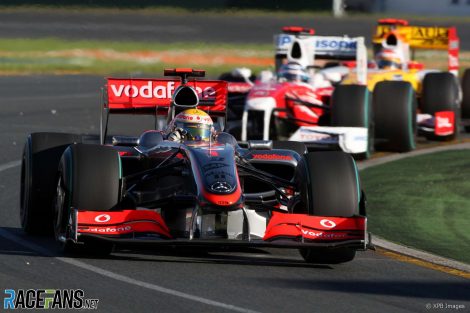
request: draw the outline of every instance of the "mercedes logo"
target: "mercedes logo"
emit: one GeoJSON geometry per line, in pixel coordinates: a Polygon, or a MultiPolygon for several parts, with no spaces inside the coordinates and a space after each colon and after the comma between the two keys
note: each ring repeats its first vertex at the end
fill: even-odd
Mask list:
{"type": "Polygon", "coordinates": [[[211,190],[218,193],[228,193],[230,192],[235,188],[226,182],[217,182],[211,185],[211,190]]]}

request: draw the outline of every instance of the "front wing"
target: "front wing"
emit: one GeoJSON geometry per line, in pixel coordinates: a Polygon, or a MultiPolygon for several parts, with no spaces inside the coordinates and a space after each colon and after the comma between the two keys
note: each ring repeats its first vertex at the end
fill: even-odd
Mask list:
{"type": "Polygon", "coordinates": [[[289,247],[293,248],[310,246],[315,247],[328,247],[332,248],[346,246],[360,250],[367,249],[370,243],[367,231],[367,218],[362,216],[352,217],[333,217],[311,216],[304,214],[287,214],[275,212],[267,224],[265,233],[263,237],[246,235],[239,239],[213,238],[174,238],[159,213],[152,210],[95,211],[84,211],[74,210],[71,227],[73,228],[68,239],[78,243],[92,239],[124,244],[169,245],[246,246],[269,247],[289,247]]]}

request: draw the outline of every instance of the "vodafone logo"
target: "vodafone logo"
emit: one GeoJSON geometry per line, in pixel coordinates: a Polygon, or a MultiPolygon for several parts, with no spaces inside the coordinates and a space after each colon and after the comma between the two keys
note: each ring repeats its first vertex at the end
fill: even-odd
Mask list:
{"type": "Polygon", "coordinates": [[[336,227],[336,223],[333,222],[333,221],[326,219],[324,219],[320,221],[320,223],[323,227],[330,228],[336,227]]]}
{"type": "Polygon", "coordinates": [[[308,237],[314,239],[334,239],[332,240],[338,239],[342,239],[346,238],[346,234],[338,233],[330,233],[318,232],[306,230],[302,230],[302,232],[303,236],[308,237]]]}
{"type": "MultiPolygon", "coordinates": [[[[160,82],[154,85],[154,81],[149,81],[145,84],[140,86],[135,85],[115,84],[110,84],[111,91],[115,97],[120,97],[124,96],[132,98],[157,99],[169,99],[172,95],[175,90],[175,81],[169,81],[163,84],[160,82]]],[[[199,87],[195,87],[196,92],[198,93],[199,97],[205,98],[216,97],[216,90],[211,87],[207,87],[203,89],[199,87]]]]}
{"type": "Polygon", "coordinates": [[[132,231],[132,227],[130,226],[120,226],[116,227],[96,227],[88,229],[89,232],[98,233],[117,233],[128,232],[132,231]]]}
{"type": "Polygon", "coordinates": [[[288,155],[272,154],[254,154],[252,155],[253,159],[270,160],[292,160],[293,158],[293,157],[288,155]]]}
{"type": "Polygon", "coordinates": [[[113,93],[115,97],[120,97],[124,94],[125,96],[133,98],[139,97],[146,98],[159,98],[157,99],[170,98],[175,88],[175,82],[169,81],[166,85],[159,85],[154,87],[152,81],[148,81],[147,85],[144,85],[139,88],[134,85],[119,85],[119,86],[112,84],[110,86],[113,93]]]}
{"type": "Polygon", "coordinates": [[[94,220],[99,223],[105,223],[109,221],[110,221],[111,217],[110,215],[106,214],[103,214],[96,216],[94,220]]]}

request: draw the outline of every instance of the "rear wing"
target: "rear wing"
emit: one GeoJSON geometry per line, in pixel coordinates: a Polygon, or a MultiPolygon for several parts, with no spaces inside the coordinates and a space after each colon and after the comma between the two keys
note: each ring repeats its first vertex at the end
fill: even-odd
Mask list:
{"type": "Polygon", "coordinates": [[[306,35],[304,34],[296,35],[286,33],[275,36],[276,54],[276,66],[279,66],[278,61],[282,62],[285,58],[289,62],[296,62],[305,67],[313,67],[316,59],[331,60],[356,61],[356,73],[358,77],[358,82],[366,85],[367,73],[367,52],[364,37],[356,37],[326,36],[306,35]]]}
{"type": "MultiPolygon", "coordinates": [[[[154,115],[156,120],[155,126],[157,129],[157,116],[168,116],[171,107],[173,106],[172,99],[173,94],[178,87],[182,85],[182,81],[178,79],[112,78],[107,78],[107,83],[102,89],[101,140],[103,144],[106,136],[108,122],[110,114],[139,114],[154,115]]],[[[199,101],[198,108],[206,112],[213,118],[223,125],[225,124],[228,92],[227,82],[216,80],[192,80],[184,84],[194,89],[198,95],[199,101]]]]}
{"type": "Polygon", "coordinates": [[[410,26],[405,20],[397,20],[387,19],[385,20],[380,20],[375,30],[373,37],[373,42],[374,46],[382,45],[388,41],[400,40],[409,45],[409,46],[412,49],[448,50],[448,70],[456,75],[458,74],[459,64],[459,38],[455,27],[418,26],[410,26]]]}

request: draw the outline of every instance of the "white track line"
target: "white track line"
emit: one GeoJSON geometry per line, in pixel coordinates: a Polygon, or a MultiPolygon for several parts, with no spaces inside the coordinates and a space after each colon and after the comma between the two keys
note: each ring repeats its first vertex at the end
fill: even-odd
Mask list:
{"type": "Polygon", "coordinates": [[[21,165],[21,160],[15,160],[17,161],[13,161],[0,165],[0,172],[16,167],[21,165]]]}
{"type": "MultiPolygon", "coordinates": [[[[259,313],[256,311],[239,307],[193,295],[142,281],[106,270],[89,264],[72,258],[60,257],[54,257],[52,252],[45,248],[25,240],[13,233],[4,229],[0,228],[0,236],[5,238],[42,255],[48,256],[60,261],[103,276],[119,281],[155,291],[177,297],[201,303],[207,305],[224,309],[236,312],[247,313],[259,313]]],[[[22,162],[19,160],[0,165],[0,172],[19,166],[22,162]]]]}

